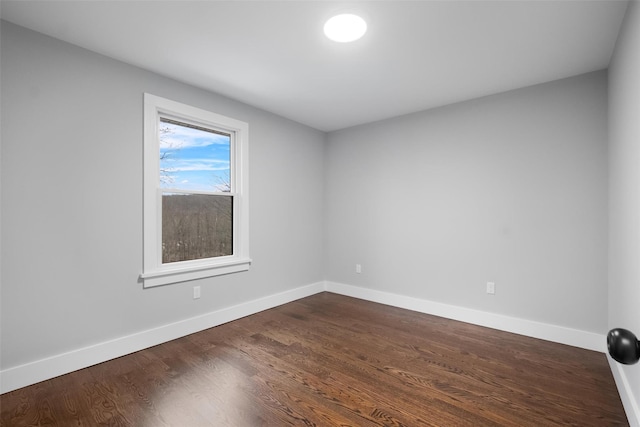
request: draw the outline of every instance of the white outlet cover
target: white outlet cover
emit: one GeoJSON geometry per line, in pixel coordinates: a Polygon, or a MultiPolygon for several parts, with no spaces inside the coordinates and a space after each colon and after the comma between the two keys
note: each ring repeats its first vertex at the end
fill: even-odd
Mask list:
{"type": "Polygon", "coordinates": [[[486,288],[486,292],[489,294],[495,294],[495,283],[493,282],[487,282],[486,288]]]}

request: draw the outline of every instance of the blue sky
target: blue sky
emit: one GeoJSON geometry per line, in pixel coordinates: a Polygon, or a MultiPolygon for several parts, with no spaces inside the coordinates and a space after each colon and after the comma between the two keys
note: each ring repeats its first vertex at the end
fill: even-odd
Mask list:
{"type": "Polygon", "coordinates": [[[188,190],[213,191],[226,191],[224,183],[229,183],[230,169],[230,137],[171,123],[161,122],[160,151],[160,187],[188,190]]]}

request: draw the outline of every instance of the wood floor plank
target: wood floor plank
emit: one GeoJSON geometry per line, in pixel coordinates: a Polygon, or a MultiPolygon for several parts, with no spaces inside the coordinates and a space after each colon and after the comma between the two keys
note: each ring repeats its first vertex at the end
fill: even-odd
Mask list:
{"type": "Polygon", "coordinates": [[[606,358],[603,354],[328,293],[322,293],[142,351],[5,394],[0,395],[0,425],[5,426],[234,426],[471,426],[475,427],[578,426],[628,426],[606,358]]]}

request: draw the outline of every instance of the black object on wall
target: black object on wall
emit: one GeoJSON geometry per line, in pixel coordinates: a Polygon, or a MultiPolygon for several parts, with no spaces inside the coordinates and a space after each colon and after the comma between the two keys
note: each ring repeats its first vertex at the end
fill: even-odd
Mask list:
{"type": "Polygon", "coordinates": [[[607,336],[607,347],[609,353],[613,359],[620,363],[629,365],[637,363],[640,358],[640,342],[634,334],[628,330],[620,328],[610,330],[607,336]]]}

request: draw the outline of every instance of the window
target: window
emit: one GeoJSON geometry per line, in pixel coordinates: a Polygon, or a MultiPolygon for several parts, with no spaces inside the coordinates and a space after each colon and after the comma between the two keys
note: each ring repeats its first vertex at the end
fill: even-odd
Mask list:
{"type": "Polygon", "coordinates": [[[240,121],[145,93],[144,103],[144,263],[141,278],[145,287],[149,287],[248,270],[251,261],[248,254],[248,198],[247,175],[248,124],[240,121]]]}

